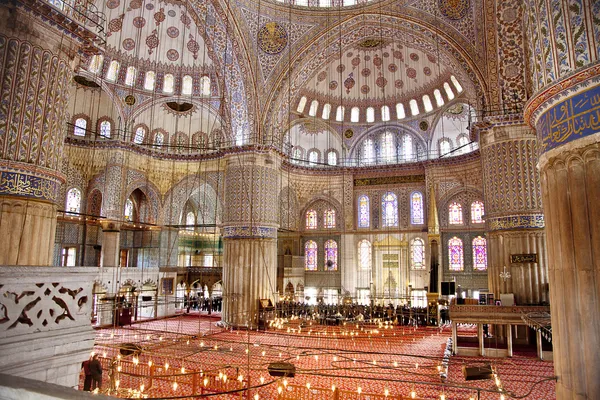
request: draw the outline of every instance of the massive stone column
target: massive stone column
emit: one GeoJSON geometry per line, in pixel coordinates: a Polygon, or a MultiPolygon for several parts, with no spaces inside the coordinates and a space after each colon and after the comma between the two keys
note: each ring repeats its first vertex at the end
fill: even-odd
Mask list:
{"type": "Polygon", "coordinates": [[[223,320],[227,325],[235,327],[255,327],[257,323],[259,299],[269,299],[273,301],[276,290],[277,250],[276,242],[278,223],[278,188],[280,160],[276,153],[265,153],[249,152],[228,157],[225,178],[225,207],[223,227],[223,320]]]}
{"type": "Polygon", "coordinates": [[[488,229],[487,239],[488,253],[488,278],[489,290],[497,296],[504,293],[514,293],[516,304],[538,304],[549,301],[546,244],[539,173],[536,168],[537,158],[537,141],[534,132],[519,119],[503,120],[499,118],[489,119],[479,132],[484,178],[484,196],[485,218],[488,229]],[[535,255],[538,261],[522,262],[524,258],[516,259],[510,257],[524,254],[535,255]],[[504,272],[504,266],[511,276],[508,280],[499,275],[504,272]]]}
{"type": "Polygon", "coordinates": [[[69,86],[72,74],[72,56],[65,51],[68,47],[68,41],[61,45],[60,35],[52,33],[43,25],[27,14],[16,9],[3,6],[0,12],[0,111],[0,235],[0,265],[50,265],[52,260],[56,222],[56,213],[60,187],[66,181],[59,170],[64,138],[69,86]]]}
{"type": "Polygon", "coordinates": [[[94,334],[90,324],[91,310],[91,291],[96,271],[92,269],[72,267],[67,268],[51,267],[56,224],[56,210],[65,206],[57,203],[64,178],[60,172],[69,90],[73,67],[77,60],[79,45],[74,39],[87,32],[87,28],[61,17],[49,4],[42,2],[26,6],[19,1],[2,2],[0,9],[0,238],[0,312],[2,319],[0,326],[0,372],[71,386],[77,386],[82,361],[88,358],[93,345],[94,334]],[[78,33],[65,34],[69,24],[77,28],[78,33]]]}
{"type": "Polygon", "coordinates": [[[534,94],[525,108],[525,120],[536,129],[540,151],[539,165],[541,177],[544,209],[547,227],[550,294],[555,372],[558,378],[556,392],[558,400],[600,399],[600,382],[597,372],[600,368],[600,223],[600,212],[597,204],[600,197],[600,70],[599,23],[600,2],[557,0],[555,6],[548,8],[544,2],[527,2],[530,72],[534,94]]]}

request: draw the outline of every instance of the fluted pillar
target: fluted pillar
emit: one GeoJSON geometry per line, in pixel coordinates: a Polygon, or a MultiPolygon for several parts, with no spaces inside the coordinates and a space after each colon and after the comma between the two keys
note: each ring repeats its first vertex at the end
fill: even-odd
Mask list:
{"type": "Polygon", "coordinates": [[[600,191],[600,48],[598,40],[600,3],[596,1],[579,1],[557,0],[552,3],[525,1],[526,37],[529,47],[529,78],[534,93],[525,107],[524,118],[536,131],[540,150],[539,165],[547,230],[553,354],[555,373],[558,378],[556,389],[557,400],[600,399],[600,380],[597,373],[600,367],[600,217],[598,202],[600,191]]]}
{"type": "Polygon", "coordinates": [[[485,218],[488,230],[487,236],[488,256],[488,282],[490,291],[497,295],[504,293],[514,293],[517,304],[539,304],[548,301],[546,241],[539,174],[536,168],[537,160],[537,140],[534,132],[519,119],[511,122],[496,120],[491,120],[479,131],[484,175],[484,196],[485,218]],[[537,262],[521,262],[510,257],[524,254],[533,255],[537,258],[537,262]],[[499,275],[506,270],[512,276],[506,280],[499,275]]]}
{"type": "Polygon", "coordinates": [[[279,160],[277,154],[249,153],[230,157],[227,161],[225,177],[225,206],[223,234],[224,243],[223,252],[223,320],[227,325],[235,327],[255,327],[257,323],[259,299],[269,299],[273,301],[276,290],[277,250],[276,242],[278,223],[278,194],[279,160]]]}
{"type": "Polygon", "coordinates": [[[66,181],[59,170],[65,132],[65,124],[68,101],[68,92],[72,74],[72,60],[67,52],[69,45],[68,40],[61,44],[60,35],[51,35],[46,27],[27,14],[14,7],[4,5],[0,10],[0,101],[0,238],[0,265],[50,265],[52,261],[56,223],[57,207],[61,185],[66,181]]]}

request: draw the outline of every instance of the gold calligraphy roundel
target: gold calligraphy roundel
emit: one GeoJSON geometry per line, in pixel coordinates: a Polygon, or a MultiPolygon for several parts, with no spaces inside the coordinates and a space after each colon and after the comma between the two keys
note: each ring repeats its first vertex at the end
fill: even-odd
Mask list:
{"type": "Polygon", "coordinates": [[[285,49],[288,41],[288,35],[284,28],[276,22],[269,22],[262,26],[258,33],[258,44],[260,49],[265,53],[274,55],[279,53],[285,49]]]}

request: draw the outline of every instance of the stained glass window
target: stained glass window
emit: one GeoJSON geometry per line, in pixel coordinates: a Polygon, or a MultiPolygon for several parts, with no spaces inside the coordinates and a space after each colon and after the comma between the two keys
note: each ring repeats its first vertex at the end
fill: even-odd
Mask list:
{"type": "Polygon", "coordinates": [[[133,210],[134,208],[133,203],[131,199],[127,199],[125,202],[124,216],[126,221],[132,221],[133,219],[133,210]]]}
{"type": "Polygon", "coordinates": [[[477,237],[472,240],[473,254],[473,269],[480,271],[485,271],[487,268],[487,248],[486,239],[480,236],[477,237]]]}
{"type": "Polygon", "coordinates": [[[305,247],[305,270],[310,271],[317,271],[317,250],[318,248],[317,243],[311,240],[306,242],[305,247]]]}
{"type": "Polygon", "coordinates": [[[471,204],[471,222],[474,223],[483,223],[484,207],[483,203],[479,201],[476,201],[471,204]]]}
{"type": "Polygon", "coordinates": [[[371,251],[371,243],[367,240],[361,240],[358,244],[358,253],[359,269],[370,269],[372,264],[371,251]]]}
{"type": "Polygon", "coordinates": [[[87,120],[83,118],[79,118],[75,121],[75,125],[73,134],[77,136],[86,136],[87,120]]]}
{"type": "Polygon", "coordinates": [[[105,120],[106,121],[102,121],[100,125],[100,136],[107,138],[110,138],[111,136],[111,124],[110,122],[105,120]]]}
{"type": "Polygon", "coordinates": [[[463,224],[463,219],[462,208],[461,204],[457,203],[458,202],[454,202],[449,205],[449,224],[454,225],[458,225],[463,224]]]}
{"type": "Polygon", "coordinates": [[[375,158],[374,144],[372,139],[370,138],[369,138],[364,141],[363,146],[363,159],[364,163],[368,164],[374,162],[375,158]]]}
{"type": "Polygon", "coordinates": [[[190,211],[190,212],[187,213],[186,218],[186,229],[193,232],[194,228],[193,224],[194,225],[196,224],[195,217],[194,213],[190,211]]]}
{"type": "Polygon", "coordinates": [[[324,211],[324,227],[328,229],[331,229],[336,227],[335,213],[335,209],[329,209],[324,211]]]}
{"type": "Polygon", "coordinates": [[[188,75],[185,75],[182,79],[182,94],[185,95],[191,95],[193,90],[193,80],[192,76],[188,75]]]}
{"type": "Polygon", "coordinates": [[[338,247],[336,241],[332,240],[327,240],[325,243],[325,270],[330,271],[336,271],[338,268],[337,262],[338,258],[338,247]]]}
{"type": "Polygon", "coordinates": [[[403,138],[402,148],[403,152],[404,159],[408,161],[412,160],[414,153],[412,136],[408,135],[404,135],[403,138]]]}
{"type": "Polygon", "coordinates": [[[88,69],[91,73],[95,74],[101,71],[104,59],[102,55],[94,55],[92,58],[88,69]]]}
{"type": "Polygon", "coordinates": [[[395,147],[394,140],[393,136],[391,132],[384,132],[381,138],[381,156],[385,162],[390,162],[394,161],[395,157],[395,147]]]}
{"type": "Polygon", "coordinates": [[[116,60],[113,60],[109,65],[106,76],[106,79],[110,81],[115,81],[117,78],[120,65],[119,64],[116,60]]]}
{"type": "Polygon", "coordinates": [[[368,228],[370,225],[370,216],[369,197],[366,195],[361,195],[358,199],[358,228],[368,228]]]}
{"type": "Polygon", "coordinates": [[[137,73],[137,69],[133,66],[129,66],[126,71],[125,85],[130,86],[134,86],[137,73]]]}
{"type": "Polygon", "coordinates": [[[154,145],[157,146],[162,146],[164,142],[164,136],[161,132],[157,132],[155,135],[154,141],[154,145]]]}
{"type": "Polygon", "coordinates": [[[451,150],[451,145],[448,139],[444,139],[439,142],[439,149],[440,155],[444,155],[450,152],[451,150]]]}
{"type": "Polygon", "coordinates": [[[425,269],[425,248],[423,240],[419,238],[415,238],[411,243],[411,259],[412,269],[421,270],[425,269]]]}
{"type": "Polygon", "coordinates": [[[66,206],[66,210],[71,213],[79,213],[81,205],[81,191],[76,188],[71,188],[67,193],[66,206]]]}
{"type": "Polygon", "coordinates": [[[393,192],[388,192],[383,196],[382,201],[382,213],[383,227],[387,227],[398,226],[398,204],[397,197],[393,192]]]}
{"type": "Polygon", "coordinates": [[[143,143],[146,131],[145,130],[143,127],[138,127],[135,132],[134,141],[134,143],[139,144],[143,143]]]}
{"type": "Polygon", "coordinates": [[[411,224],[424,224],[423,200],[423,195],[419,192],[413,192],[411,196],[411,224]]]}
{"type": "Polygon", "coordinates": [[[306,216],[306,229],[317,229],[317,213],[316,211],[311,209],[307,211],[306,216]]]}
{"type": "Polygon", "coordinates": [[[336,152],[332,150],[333,151],[329,151],[327,155],[327,163],[330,165],[337,165],[337,154],[336,152]]]}
{"type": "Polygon", "coordinates": [[[462,271],[464,268],[463,245],[462,240],[456,237],[454,237],[449,240],[448,244],[449,264],[449,269],[455,271],[462,271]]]}
{"type": "Polygon", "coordinates": [[[155,84],[155,79],[156,75],[154,71],[147,71],[145,77],[144,85],[144,89],[151,91],[154,90],[155,84]]]}
{"type": "Polygon", "coordinates": [[[166,74],[165,76],[164,74],[163,87],[163,92],[168,93],[173,93],[174,89],[174,76],[171,74],[166,74]]]}
{"type": "Polygon", "coordinates": [[[202,76],[200,79],[201,94],[204,96],[210,96],[211,94],[211,85],[210,78],[207,76],[202,76]]]}

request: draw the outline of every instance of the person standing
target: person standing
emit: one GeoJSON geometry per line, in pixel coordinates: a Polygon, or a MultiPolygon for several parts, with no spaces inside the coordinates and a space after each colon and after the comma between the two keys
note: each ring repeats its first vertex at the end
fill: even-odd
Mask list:
{"type": "Polygon", "coordinates": [[[97,389],[95,388],[101,389],[102,377],[102,367],[97,354],[94,354],[89,364],[89,367],[92,379],[92,390],[97,389]]]}
{"type": "Polygon", "coordinates": [[[84,383],[83,390],[86,391],[91,391],[92,377],[90,369],[91,356],[89,359],[82,362],[82,368],[84,372],[84,383]]]}

